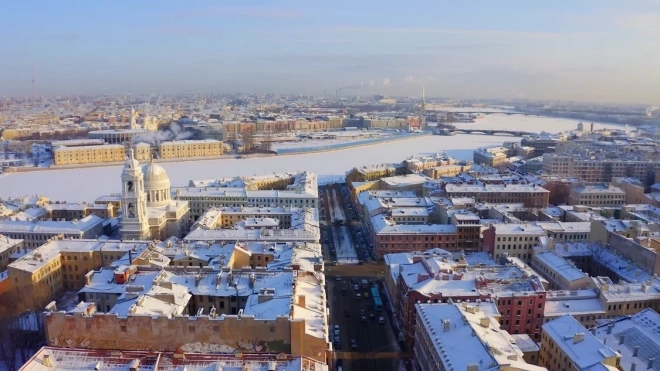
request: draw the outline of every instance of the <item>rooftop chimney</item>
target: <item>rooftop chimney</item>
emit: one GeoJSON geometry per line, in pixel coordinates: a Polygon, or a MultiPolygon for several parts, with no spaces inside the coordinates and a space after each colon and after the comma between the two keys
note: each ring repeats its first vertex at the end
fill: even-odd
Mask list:
{"type": "Polygon", "coordinates": [[[301,307],[305,308],[306,306],[306,299],[305,295],[299,295],[298,298],[298,305],[301,307]]]}
{"type": "Polygon", "coordinates": [[[653,367],[654,362],[655,358],[653,357],[649,357],[647,367],[647,369],[652,369],[653,367]]]}
{"type": "Polygon", "coordinates": [[[446,332],[450,330],[451,322],[449,319],[445,319],[444,321],[443,319],[443,331],[446,332]]]}
{"type": "Polygon", "coordinates": [[[481,317],[480,320],[480,325],[485,328],[488,328],[490,325],[490,321],[488,317],[481,317]]]}
{"type": "Polygon", "coordinates": [[[639,346],[635,346],[633,350],[633,355],[634,357],[638,356],[639,348],[639,346]]]}
{"type": "Polygon", "coordinates": [[[576,344],[584,340],[584,333],[576,333],[573,338],[573,343],[576,344]]]}

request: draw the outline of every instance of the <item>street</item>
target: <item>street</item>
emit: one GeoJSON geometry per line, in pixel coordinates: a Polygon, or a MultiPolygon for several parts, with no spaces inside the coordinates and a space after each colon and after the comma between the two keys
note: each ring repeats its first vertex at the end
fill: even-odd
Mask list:
{"type": "Polygon", "coordinates": [[[398,370],[402,358],[408,356],[401,353],[392,329],[390,317],[385,309],[379,311],[375,309],[371,291],[372,285],[362,286],[362,281],[372,279],[372,277],[337,277],[328,278],[328,288],[331,318],[330,325],[331,337],[336,348],[337,343],[334,335],[335,325],[339,325],[339,349],[336,349],[335,357],[336,361],[340,360],[344,371],[381,370],[398,370]],[[351,349],[351,340],[356,342],[357,349],[351,349]],[[361,311],[363,310],[365,319],[362,319],[361,311]],[[362,299],[357,299],[357,294],[361,295],[362,299]],[[358,291],[354,286],[358,284],[358,291]]]}

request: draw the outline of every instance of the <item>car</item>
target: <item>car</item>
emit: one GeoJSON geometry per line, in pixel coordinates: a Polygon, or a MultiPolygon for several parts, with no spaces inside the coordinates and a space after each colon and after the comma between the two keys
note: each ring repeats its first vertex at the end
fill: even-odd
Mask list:
{"type": "Polygon", "coordinates": [[[384,316],[383,318],[382,316],[378,318],[378,320],[379,324],[383,324],[385,323],[384,316]]]}
{"type": "Polygon", "coordinates": [[[351,349],[358,349],[358,346],[355,339],[351,339],[351,349]]]}
{"type": "Polygon", "coordinates": [[[356,293],[356,298],[357,300],[361,300],[362,298],[362,296],[359,292],[357,295],[356,293]]]}
{"type": "Polygon", "coordinates": [[[362,309],[361,308],[360,313],[363,317],[365,315],[365,311],[366,310],[362,309]]]}
{"type": "Polygon", "coordinates": [[[373,313],[371,313],[370,312],[369,317],[371,320],[375,319],[375,317],[373,313]]]}
{"type": "Polygon", "coordinates": [[[366,316],[361,316],[361,322],[366,323],[367,321],[367,320],[366,316]]]}
{"type": "Polygon", "coordinates": [[[335,341],[334,344],[335,349],[341,349],[341,342],[339,341],[335,341]]]}
{"type": "Polygon", "coordinates": [[[336,281],[342,281],[341,277],[339,276],[337,276],[336,279],[336,281]]]}
{"type": "Polygon", "coordinates": [[[339,265],[338,264],[338,262],[337,261],[333,261],[332,265],[335,266],[339,265]]]}
{"type": "Polygon", "coordinates": [[[357,291],[358,289],[359,291],[359,286],[356,284],[354,284],[353,289],[357,291]]]}
{"type": "Polygon", "coordinates": [[[340,327],[339,325],[335,325],[334,328],[334,332],[335,336],[339,336],[338,335],[340,331],[340,327]]]}
{"type": "Polygon", "coordinates": [[[346,296],[347,294],[347,292],[344,288],[341,292],[341,293],[342,296],[346,296]]]}

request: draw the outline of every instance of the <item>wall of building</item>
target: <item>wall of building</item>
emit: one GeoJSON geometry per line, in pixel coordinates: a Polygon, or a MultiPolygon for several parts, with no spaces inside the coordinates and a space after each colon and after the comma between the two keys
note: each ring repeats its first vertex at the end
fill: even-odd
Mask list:
{"type": "Polygon", "coordinates": [[[97,146],[69,147],[54,148],[53,154],[55,165],[89,164],[92,163],[108,163],[125,161],[126,156],[125,151],[125,147],[121,145],[101,145],[97,146]]]}
{"type": "Polygon", "coordinates": [[[197,352],[208,353],[241,351],[245,353],[289,353],[295,356],[305,355],[316,360],[326,362],[325,345],[321,350],[318,341],[314,341],[304,334],[304,320],[291,321],[286,317],[279,317],[274,320],[264,320],[256,319],[252,316],[228,316],[213,318],[206,316],[191,317],[187,316],[168,318],[164,316],[138,315],[130,315],[126,318],[121,318],[114,314],[96,314],[85,316],[81,313],[69,314],[62,312],[50,312],[45,315],[45,322],[48,344],[52,346],[86,348],[91,349],[137,350],[156,350],[170,352],[197,352]]]}

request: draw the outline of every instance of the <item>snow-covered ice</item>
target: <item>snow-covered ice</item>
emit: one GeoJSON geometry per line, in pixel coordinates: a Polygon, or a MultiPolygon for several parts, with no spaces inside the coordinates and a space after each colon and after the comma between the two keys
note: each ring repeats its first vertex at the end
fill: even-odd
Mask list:
{"type": "MultiPolygon", "coordinates": [[[[337,180],[353,167],[389,162],[399,162],[412,154],[445,151],[458,159],[472,159],[473,150],[480,147],[499,145],[504,141],[518,141],[522,139],[508,136],[460,135],[452,136],[429,136],[346,149],[330,152],[236,159],[232,158],[184,162],[158,163],[167,171],[173,186],[186,186],[191,179],[205,179],[238,176],[248,176],[278,172],[276,173],[304,170],[319,173],[319,182],[337,180]]],[[[82,201],[92,201],[101,195],[120,192],[120,177],[122,166],[38,171],[0,176],[0,197],[18,197],[26,195],[44,195],[53,200],[82,201]]],[[[537,132],[544,131],[556,132],[575,129],[579,121],[566,119],[517,115],[511,116],[494,114],[478,120],[474,123],[457,124],[458,127],[512,129],[520,129],[537,132]]],[[[595,129],[617,126],[610,124],[594,124],[595,129]]]]}
{"type": "Polygon", "coordinates": [[[335,234],[334,232],[335,240],[336,254],[338,263],[345,264],[358,264],[358,259],[357,254],[348,227],[344,226],[335,227],[335,234]]]}

